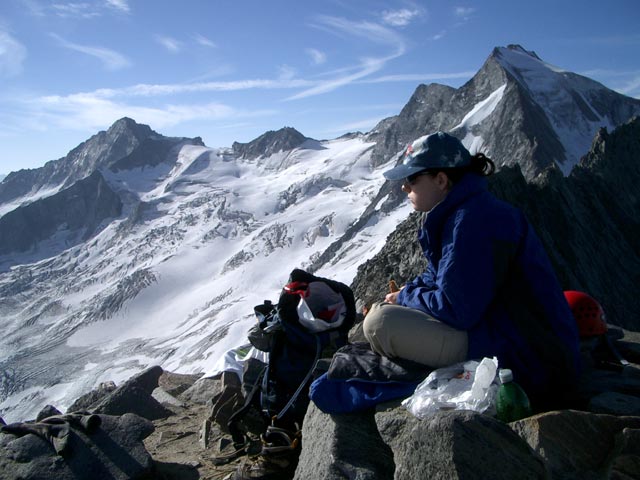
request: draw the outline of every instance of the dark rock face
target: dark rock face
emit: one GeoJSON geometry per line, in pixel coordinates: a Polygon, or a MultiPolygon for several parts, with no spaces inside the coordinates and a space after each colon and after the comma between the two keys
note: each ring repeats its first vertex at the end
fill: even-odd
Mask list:
{"type": "Polygon", "coordinates": [[[204,145],[200,136],[192,139],[164,137],[152,130],[149,126],[137,123],[131,119],[125,117],[115,122],[107,131],[101,131],[69,152],[65,157],[47,162],[43,167],[10,173],[0,184],[0,204],[36,192],[44,187],[53,186],[67,187],[101,169],[113,169],[114,171],[145,166],[153,166],[165,161],[169,152],[180,144],[204,145]]]}
{"type": "Polygon", "coordinates": [[[234,142],[232,146],[234,153],[238,158],[242,157],[251,160],[261,157],[267,157],[275,153],[292,150],[298,147],[308,140],[305,136],[293,128],[286,127],[277,131],[269,131],[248,143],[244,143],[234,142]]]}
{"type": "Polygon", "coordinates": [[[121,415],[127,413],[133,413],[147,419],[152,420],[167,417],[173,413],[160,404],[152,395],[153,391],[157,388],[159,379],[163,372],[162,368],[158,366],[154,366],[149,368],[128,380],[123,384],[94,404],[89,407],[92,412],[101,414],[112,415],[121,415]]]}
{"type": "Polygon", "coordinates": [[[99,168],[108,166],[112,163],[128,155],[146,138],[156,133],[149,126],[137,124],[134,120],[125,117],[117,121],[106,131],[101,131],[69,152],[66,157],[48,162],[41,168],[25,170],[10,173],[0,185],[0,204],[37,190],[45,185],[58,185],[62,183],[68,185],[89,175],[99,168]]]}
{"type": "Polygon", "coordinates": [[[26,251],[34,247],[38,242],[49,238],[59,230],[67,230],[64,249],[75,243],[85,240],[95,234],[103,221],[121,215],[122,203],[119,197],[109,186],[99,171],[95,171],[93,174],[54,195],[17,208],[0,218],[0,254],[26,251]]]}
{"type": "MultiPolygon", "coordinates": [[[[564,177],[554,166],[548,169],[533,182],[528,184],[518,166],[506,167],[490,178],[490,188],[495,195],[522,209],[541,239],[553,263],[563,289],[585,291],[600,301],[610,323],[634,330],[640,329],[640,298],[636,294],[640,269],[640,196],[637,187],[640,181],[640,119],[636,118],[611,133],[601,130],[594,140],[591,150],[574,169],[569,177],[564,177]]],[[[424,270],[425,265],[416,236],[418,216],[414,213],[389,236],[386,244],[376,257],[360,266],[352,285],[356,297],[368,303],[382,300],[390,278],[394,278],[398,283],[407,281],[424,270]]]]}
{"type": "Polygon", "coordinates": [[[368,138],[377,142],[372,155],[372,163],[379,166],[405,149],[407,144],[419,137],[438,130],[449,131],[460,138],[471,135],[484,139],[480,150],[496,161],[497,166],[519,164],[525,177],[530,180],[554,163],[566,164],[568,153],[553,125],[583,131],[588,139],[595,133],[594,123],[610,121],[613,126],[627,121],[631,116],[640,114],[640,101],[617,93],[592,80],[573,73],[552,71],[534,54],[514,44],[504,48],[496,48],[479,71],[469,82],[457,89],[438,84],[420,85],[398,116],[384,120],[371,131],[368,138]],[[463,122],[465,116],[479,103],[504,86],[502,97],[490,115],[470,127],[463,122]],[[537,74],[554,83],[553,92],[545,92],[544,87],[531,80],[529,69],[538,70],[537,74]],[[551,100],[550,95],[563,99],[561,103],[551,100]],[[523,67],[517,63],[523,60],[529,63],[523,67]]]}
{"type": "Polygon", "coordinates": [[[202,140],[198,138],[192,140],[188,139],[178,139],[159,136],[155,136],[146,138],[140,142],[140,145],[129,154],[113,163],[109,167],[111,171],[127,170],[145,167],[152,167],[169,160],[171,152],[181,145],[186,144],[198,145],[203,146],[202,140]]]}

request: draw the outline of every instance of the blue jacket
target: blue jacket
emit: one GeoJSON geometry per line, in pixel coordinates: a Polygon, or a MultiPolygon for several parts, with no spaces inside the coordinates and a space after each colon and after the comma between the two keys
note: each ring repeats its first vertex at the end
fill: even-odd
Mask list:
{"type": "Polygon", "coordinates": [[[428,270],[405,286],[398,296],[398,304],[418,309],[451,326],[468,332],[468,358],[498,357],[500,367],[512,369],[516,381],[540,404],[555,388],[566,388],[575,384],[579,370],[579,344],[577,326],[542,245],[521,211],[488,193],[486,179],[476,174],[467,174],[454,186],[445,199],[428,213],[419,232],[419,240],[428,263],[428,270]]]}

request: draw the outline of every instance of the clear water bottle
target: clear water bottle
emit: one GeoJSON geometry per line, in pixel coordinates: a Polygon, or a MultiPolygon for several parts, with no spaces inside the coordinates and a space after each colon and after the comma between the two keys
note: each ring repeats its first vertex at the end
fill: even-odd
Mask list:
{"type": "Polygon", "coordinates": [[[513,374],[511,370],[507,369],[502,369],[498,372],[501,383],[497,395],[496,402],[497,418],[506,423],[512,422],[532,415],[529,399],[524,391],[518,384],[513,381],[513,374]]]}

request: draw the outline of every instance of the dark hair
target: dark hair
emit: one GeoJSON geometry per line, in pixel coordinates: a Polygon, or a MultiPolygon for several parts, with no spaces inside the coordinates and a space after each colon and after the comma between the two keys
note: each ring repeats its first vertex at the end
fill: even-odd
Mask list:
{"type": "Polygon", "coordinates": [[[443,172],[446,174],[452,185],[455,185],[462,177],[468,173],[474,173],[483,176],[487,176],[492,175],[495,171],[495,163],[489,158],[482,153],[477,153],[471,157],[471,160],[469,166],[455,168],[451,168],[427,169],[426,172],[430,175],[435,176],[439,172],[443,172]]]}

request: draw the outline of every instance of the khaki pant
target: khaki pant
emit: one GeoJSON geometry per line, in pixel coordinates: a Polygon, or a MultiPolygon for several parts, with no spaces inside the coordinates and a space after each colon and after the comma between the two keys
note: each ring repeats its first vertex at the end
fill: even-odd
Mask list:
{"type": "Polygon", "coordinates": [[[466,360],[468,345],[467,333],[453,328],[418,310],[402,306],[385,303],[374,303],[364,320],[363,325],[364,334],[374,351],[389,358],[402,358],[414,361],[434,368],[438,368],[466,360]]]}

